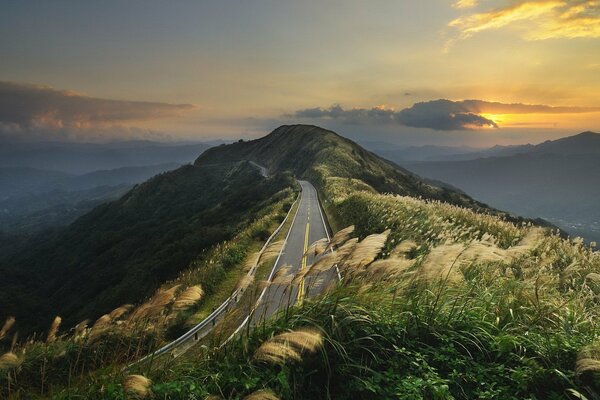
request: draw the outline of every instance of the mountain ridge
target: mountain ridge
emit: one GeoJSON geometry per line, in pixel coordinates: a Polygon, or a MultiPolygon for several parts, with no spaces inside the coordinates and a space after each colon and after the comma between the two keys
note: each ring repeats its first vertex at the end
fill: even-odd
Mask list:
{"type": "Polygon", "coordinates": [[[423,178],[391,161],[365,149],[353,141],[334,132],[314,125],[295,124],[280,126],[264,137],[250,141],[241,141],[225,146],[218,146],[207,150],[195,161],[194,165],[203,165],[222,162],[223,160],[232,161],[248,160],[263,164],[271,171],[281,172],[287,169],[300,178],[311,178],[316,186],[321,185],[323,170],[338,177],[360,179],[380,192],[389,192],[451,202],[481,210],[490,209],[485,204],[478,202],[457,190],[453,190],[450,185],[436,186],[428,178],[423,178]]]}
{"type": "Polygon", "coordinates": [[[510,155],[499,155],[468,160],[405,163],[407,167],[421,175],[446,182],[491,205],[528,217],[541,217],[560,227],[567,232],[584,237],[591,241],[600,241],[600,215],[597,210],[597,200],[600,196],[600,188],[592,182],[600,182],[600,134],[590,131],[552,141],[547,141],[510,155]]]}

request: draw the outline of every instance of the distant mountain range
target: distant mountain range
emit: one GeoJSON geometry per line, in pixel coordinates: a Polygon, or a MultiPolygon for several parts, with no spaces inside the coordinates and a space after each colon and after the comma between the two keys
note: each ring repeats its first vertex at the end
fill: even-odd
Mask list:
{"type": "Polygon", "coordinates": [[[600,241],[600,133],[585,132],[577,135],[535,145],[503,147],[499,146],[477,153],[471,153],[466,159],[450,161],[402,161],[402,165],[421,176],[442,181],[459,188],[475,198],[495,207],[528,217],[540,217],[553,223],[574,235],[579,235],[589,240],[600,241]]]}
{"type": "Polygon", "coordinates": [[[201,153],[212,146],[226,143],[222,141],[196,143],[169,143],[149,141],[129,141],[106,143],[44,142],[13,141],[0,142],[0,232],[32,232],[67,224],[103,202],[114,200],[121,196],[135,184],[145,181],[155,175],[191,162],[201,153]]]}
{"type": "Polygon", "coordinates": [[[135,184],[140,183],[158,174],[178,168],[180,164],[169,163],[142,167],[127,167],[98,171],[80,175],[29,168],[0,168],[0,231],[9,232],[31,232],[68,224],[101,203],[117,199],[128,191],[135,184]]]}
{"type": "Polygon", "coordinates": [[[171,163],[185,164],[193,161],[198,155],[211,146],[223,143],[222,141],[201,143],[168,143],[148,141],[137,141],[106,143],[101,144],[91,143],[61,142],[33,142],[14,141],[0,143],[0,168],[15,167],[23,167],[64,172],[72,174],[82,174],[100,170],[171,163]]]}

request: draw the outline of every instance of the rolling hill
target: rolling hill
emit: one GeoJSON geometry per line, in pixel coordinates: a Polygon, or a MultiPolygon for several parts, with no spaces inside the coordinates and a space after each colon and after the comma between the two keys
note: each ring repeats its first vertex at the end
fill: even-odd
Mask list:
{"type": "MultiPolygon", "coordinates": [[[[331,178],[357,180],[380,192],[388,192],[448,202],[486,212],[495,212],[458,191],[430,184],[404,169],[365,150],[353,142],[334,133],[314,126],[295,125],[280,127],[261,139],[214,147],[201,154],[195,163],[157,176],[138,186],[116,201],[99,206],[70,225],[51,234],[34,236],[19,254],[5,252],[0,267],[5,278],[0,303],[3,312],[27,316],[22,326],[39,327],[51,313],[58,313],[70,324],[88,317],[95,317],[120,304],[134,301],[150,293],[161,283],[176,276],[199,252],[233,236],[240,226],[251,221],[276,193],[294,185],[286,173],[311,180],[325,193],[327,182],[331,178]],[[254,161],[267,167],[273,178],[261,181],[260,173],[246,161],[254,161]],[[84,297],[88,299],[83,305],[79,300],[84,297]]],[[[11,249],[20,247],[8,240],[11,249]]]]}
{"type": "Polygon", "coordinates": [[[265,137],[251,141],[234,143],[215,147],[207,150],[196,160],[195,165],[206,165],[217,164],[222,161],[251,160],[266,166],[271,172],[291,171],[295,176],[309,179],[317,186],[322,188],[326,177],[358,179],[371,186],[378,191],[442,200],[482,210],[489,210],[489,208],[458,191],[444,186],[438,186],[417,176],[409,171],[364,149],[357,144],[331,131],[313,125],[285,125],[276,129],[265,137]]]}
{"type": "MultiPolygon", "coordinates": [[[[485,207],[461,192],[436,186],[380,158],[332,132],[313,126],[283,126],[263,138],[215,148],[201,155],[193,165],[159,176],[131,191],[120,200],[98,208],[74,223],[44,248],[33,242],[26,255],[19,255],[21,269],[11,269],[13,282],[22,282],[35,254],[38,268],[52,268],[36,284],[48,291],[61,276],[56,295],[48,294],[49,306],[60,307],[55,301],[69,299],[60,311],[81,316],[102,312],[117,295],[135,297],[145,289],[161,286],[152,297],[135,308],[118,308],[97,320],[90,329],[17,345],[4,363],[12,362],[8,375],[0,375],[0,394],[120,399],[130,396],[152,398],[343,399],[404,398],[426,399],[519,398],[598,398],[598,365],[600,254],[591,247],[534,224],[485,207]],[[188,269],[177,260],[190,242],[195,250],[261,214],[262,210],[291,197],[292,174],[315,182],[325,213],[333,228],[336,249],[297,273],[277,275],[272,282],[253,282],[241,301],[201,344],[178,358],[167,357],[125,370],[126,363],[164,342],[162,326],[177,318],[178,302],[197,283],[186,278],[202,269],[195,263],[188,269]],[[284,294],[310,276],[339,270],[341,280],[332,282],[322,295],[305,298],[253,329],[244,329],[224,342],[249,312],[262,287],[279,284],[284,294]],[[135,330],[135,316],[158,304],[156,314],[142,330],[135,330]],[[266,179],[248,160],[267,166],[272,176],[266,179]],[[171,272],[181,267],[184,279],[171,280],[171,272]]],[[[21,307],[33,307],[45,300],[32,295],[22,298],[21,307]]],[[[243,258],[229,251],[223,253],[231,266],[243,258]]],[[[202,267],[222,262],[209,251],[202,267]]],[[[236,248],[225,242],[211,248],[236,248]]],[[[202,285],[210,282],[211,274],[203,274],[202,285]]],[[[308,251],[319,252],[319,242],[308,251]]]]}
{"type": "Polygon", "coordinates": [[[185,166],[173,171],[161,174],[136,187],[117,200],[99,206],[67,227],[48,234],[34,235],[21,247],[8,240],[0,245],[0,273],[2,277],[0,296],[1,316],[14,315],[18,318],[22,334],[44,326],[58,313],[71,325],[90,317],[96,317],[122,304],[137,301],[150,294],[163,282],[176,276],[204,251],[223,241],[231,238],[242,228],[255,219],[270,204],[281,199],[276,194],[295,185],[291,178],[280,174],[265,180],[254,167],[247,163],[228,163],[217,166],[203,167],[185,166]]]}
{"type": "Polygon", "coordinates": [[[585,132],[577,135],[532,146],[516,147],[513,155],[480,158],[474,160],[460,161],[408,163],[404,165],[422,176],[443,181],[457,187],[476,198],[491,205],[523,216],[544,218],[574,235],[580,235],[592,241],[600,241],[600,212],[597,207],[600,196],[600,172],[600,133],[585,132]]]}

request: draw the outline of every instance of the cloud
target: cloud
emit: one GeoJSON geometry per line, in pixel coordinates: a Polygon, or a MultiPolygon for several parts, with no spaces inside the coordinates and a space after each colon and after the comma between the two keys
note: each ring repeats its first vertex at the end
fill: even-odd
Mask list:
{"type": "Polygon", "coordinates": [[[298,111],[286,117],[313,119],[326,119],[337,120],[350,124],[396,124],[409,127],[426,128],[442,131],[463,130],[470,130],[486,128],[499,128],[499,124],[486,114],[555,114],[600,112],[600,107],[556,107],[545,105],[534,105],[515,103],[510,104],[480,100],[472,100],[454,101],[443,99],[421,102],[399,111],[383,106],[374,107],[369,109],[361,108],[345,109],[338,104],[328,108],[310,108],[298,111]]]}
{"type": "Polygon", "coordinates": [[[313,108],[296,111],[293,115],[287,115],[299,118],[318,119],[335,119],[342,120],[346,123],[353,124],[361,124],[367,121],[371,123],[394,123],[394,110],[380,106],[369,109],[356,108],[345,110],[339,105],[334,105],[328,108],[313,108]]]}
{"type": "Polygon", "coordinates": [[[498,125],[492,120],[477,114],[462,102],[456,102],[441,99],[432,101],[416,103],[412,107],[403,109],[395,114],[395,119],[400,123],[406,126],[422,128],[429,128],[437,130],[464,130],[475,129],[485,127],[498,127],[498,125]]]}
{"type": "Polygon", "coordinates": [[[452,7],[456,8],[457,9],[466,9],[475,7],[478,3],[478,0],[459,0],[454,3],[453,3],[452,7]]]}
{"type": "Polygon", "coordinates": [[[108,131],[135,122],[172,117],[180,115],[195,108],[192,104],[172,104],[155,102],[127,101],[95,98],[68,91],[54,89],[48,86],[7,82],[0,82],[0,130],[5,134],[18,134],[38,132],[73,131],[91,129],[108,131]]]}
{"type": "Polygon", "coordinates": [[[458,29],[460,39],[468,38],[479,32],[513,26],[519,29],[526,40],[542,40],[554,38],[600,38],[600,0],[548,0],[526,1],[521,0],[508,6],[490,11],[472,14],[460,17],[451,21],[448,26],[458,29]]]}

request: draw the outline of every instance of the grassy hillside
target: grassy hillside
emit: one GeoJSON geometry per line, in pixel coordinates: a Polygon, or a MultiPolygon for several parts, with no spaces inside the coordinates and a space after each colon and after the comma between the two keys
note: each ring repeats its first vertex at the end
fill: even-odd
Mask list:
{"type": "Polygon", "coordinates": [[[598,199],[600,195],[600,186],[591,182],[600,182],[600,134],[588,132],[577,135],[528,147],[517,154],[506,156],[480,158],[467,161],[428,162],[407,164],[407,167],[424,176],[434,179],[438,179],[456,186],[473,196],[494,206],[528,217],[543,217],[573,235],[580,235],[591,241],[600,241],[600,212],[598,208],[598,199]]]}
{"type": "MultiPolygon", "coordinates": [[[[361,181],[329,180],[327,199],[340,222],[357,224],[351,235],[336,235],[337,253],[315,269],[321,271],[339,265],[344,281],[332,285],[326,294],[283,311],[265,325],[243,335],[223,349],[213,347],[221,342],[217,335],[205,350],[193,353],[166,368],[141,369],[152,381],[130,377],[122,373],[104,374],[63,391],[61,396],[78,395],[93,398],[121,399],[127,389],[141,397],[179,399],[194,397],[282,399],[306,398],[365,399],[398,398],[423,399],[595,399],[600,392],[598,341],[600,254],[578,240],[566,240],[552,232],[529,224],[518,224],[446,203],[378,193],[361,181]],[[131,385],[134,378],[140,385],[131,385]]],[[[289,285],[292,277],[282,277],[272,284],[289,285]]],[[[307,276],[315,273],[309,265],[307,276]]]]}
{"type": "MultiPolygon", "coordinates": [[[[393,166],[329,132],[310,127],[284,127],[265,138],[212,150],[198,159],[197,166],[218,168],[224,160],[252,159],[276,171],[289,170],[318,184],[323,205],[337,232],[332,240],[336,251],[294,276],[281,275],[269,284],[290,287],[302,277],[316,276],[337,266],[342,273],[342,282],[334,281],[324,294],[282,311],[257,329],[245,331],[224,348],[218,347],[231,331],[226,323],[193,351],[169,363],[156,363],[125,372],[120,367],[125,360],[106,357],[103,364],[94,364],[92,354],[107,354],[117,348],[143,354],[153,347],[154,336],[138,332],[132,322],[141,310],[159,310],[149,326],[156,327],[169,317],[184,289],[197,282],[177,280],[164,285],[149,301],[110,320],[112,329],[95,343],[94,328],[35,348],[45,357],[30,355],[35,352],[17,346],[6,360],[7,380],[33,382],[42,358],[55,364],[51,394],[56,398],[122,399],[127,397],[177,399],[203,398],[262,399],[600,399],[600,330],[597,323],[600,310],[600,254],[578,239],[564,239],[557,232],[486,209],[460,193],[450,192],[450,201],[442,201],[442,191],[401,170],[389,171],[393,166]],[[291,147],[294,131],[304,138],[291,147]],[[83,368],[78,354],[90,359],[83,368]],[[71,380],[71,370],[79,371],[71,380]]],[[[34,391],[21,382],[9,392],[16,398],[34,391]]],[[[238,310],[229,317],[235,321],[245,310],[238,310]]]]}
{"type": "Polygon", "coordinates": [[[305,125],[291,125],[281,126],[263,138],[247,142],[239,142],[229,145],[212,148],[204,152],[196,161],[196,165],[205,165],[217,163],[227,160],[251,160],[266,166],[270,171],[290,171],[299,177],[309,179],[321,189],[328,177],[338,177],[359,179],[379,191],[443,200],[476,208],[485,208],[485,206],[459,192],[429,184],[406,170],[364,149],[355,143],[333,132],[315,126],[305,125]]]}
{"type": "Polygon", "coordinates": [[[200,167],[187,166],[158,176],[138,186],[117,201],[101,205],[66,228],[51,235],[39,235],[30,240],[24,249],[1,260],[2,288],[0,292],[0,308],[2,316],[15,315],[22,334],[34,329],[46,328],[55,315],[62,315],[65,325],[71,326],[86,318],[95,318],[124,303],[131,303],[148,295],[164,282],[173,278],[203,251],[233,236],[257,217],[261,210],[277,199],[274,194],[295,184],[290,178],[282,175],[267,179],[262,178],[256,169],[247,163],[200,167]]]}

